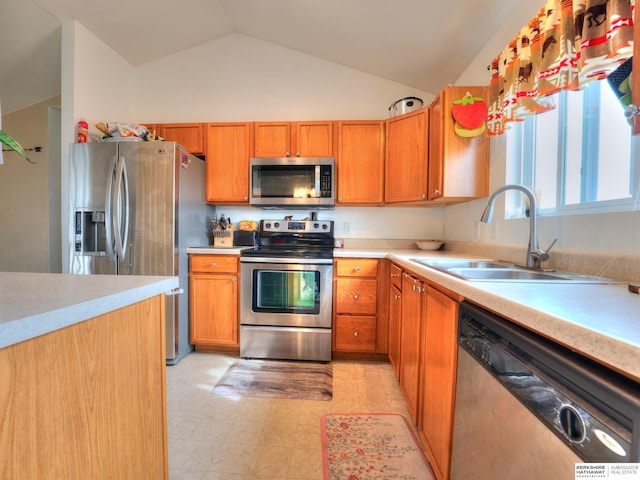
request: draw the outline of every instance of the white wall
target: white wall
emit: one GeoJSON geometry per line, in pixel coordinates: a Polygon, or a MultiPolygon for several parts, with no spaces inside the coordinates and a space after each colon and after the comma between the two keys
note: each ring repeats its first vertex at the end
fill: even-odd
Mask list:
{"type": "MultiPolygon", "coordinates": [[[[559,238],[556,249],[575,251],[591,251],[621,253],[640,253],[640,214],[636,208],[633,212],[566,216],[558,217],[542,217],[539,221],[539,236],[541,248],[546,248],[554,238],[559,238]]],[[[504,220],[504,196],[497,200],[493,223],[489,225],[479,224],[478,220],[486,204],[486,200],[479,200],[446,208],[444,216],[446,227],[446,237],[451,240],[468,241],[480,240],[488,243],[505,244],[525,247],[528,241],[529,223],[528,219],[504,220]]],[[[487,69],[488,64],[532,17],[539,10],[539,4],[523,2],[521,6],[485,46],[482,51],[456,82],[456,84],[488,84],[490,80],[490,73],[487,69]]],[[[506,184],[506,146],[505,135],[491,138],[491,161],[490,192],[506,184]]],[[[640,138],[634,138],[636,151],[640,156],[640,138]]]]}
{"type": "Polygon", "coordinates": [[[418,96],[427,104],[433,98],[431,94],[289,49],[240,34],[231,34],[216,40],[138,67],[135,72],[136,85],[135,112],[139,121],[151,123],[191,121],[245,121],[337,119],[384,119],[388,117],[388,107],[397,100],[409,96],[418,96]]]}
{"type": "MultiPolygon", "coordinates": [[[[409,96],[421,97],[426,105],[433,99],[431,94],[292,50],[239,34],[231,34],[220,39],[138,67],[135,72],[136,85],[135,106],[136,118],[143,122],[232,121],[340,119],[384,119],[389,117],[388,107],[397,100],[409,96]]],[[[336,237],[346,238],[406,239],[423,238],[441,238],[443,233],[442,208],[382,208],[368,207],[358,208],[340,207],[319,212],[319,219],[336,221],[336,237]],[[344,231],[344,222],[350,223],[350,233],[344,231]]],[[[304,218],[310,212],[301,211],[263,210],[250,207],[218,207],[216,212],[231,216],[233,221],[244,219],[280,218],[284,215],[293,214],[295,218],[304,218]]]]}

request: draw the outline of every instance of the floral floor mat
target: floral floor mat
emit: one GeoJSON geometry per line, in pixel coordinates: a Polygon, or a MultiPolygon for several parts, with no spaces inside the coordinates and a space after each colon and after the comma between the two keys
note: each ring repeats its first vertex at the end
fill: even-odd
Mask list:
{"type": "Polygon", "coordinates": [[[390,480],[394,479],[411,480],[432,480],[434,476],[421,447],[407,420],[402,415],[394,414],[327,414],[322,417],[323,471],[325,480],[390,480]]]}

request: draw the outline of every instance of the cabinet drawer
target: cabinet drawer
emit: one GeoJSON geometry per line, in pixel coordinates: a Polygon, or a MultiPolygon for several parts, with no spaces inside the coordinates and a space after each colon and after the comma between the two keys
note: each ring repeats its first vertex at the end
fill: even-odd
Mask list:
{"type": "Polygon", "coordinates": [[[362,277],[377,277],[378,259],[340,259],[336,261],[336,275],[339,276],[362,277]]]}
{"type": "Polygon", "coordinates": [[[336,313],[366,314],[376,314],[377,306],[377,280],[369,279],[360,279],[338,278],[336,281],[336,313]]]}
{"type": "Polygon", "coordinates": [[[402,269],[398,266],[394,264],[390,264],[390,274],[391,284],[396,287],[401,291],[402,289],[402,269]]]}
{"type": "Polygon", "coordinates": [[[208,255],[203,255],[197,254],[190,256],[190,266],[191,272],[216,273],[237,273],[238,269],[238,256],[208,255]]]}
{"type": "Polygon", "coordinates": [[[335,346],[336,350],[360,351],[376,351],[376,317],[372,316],[361,316],[357,317],[345,316],[336,316],[335,335],[335,346]]]}

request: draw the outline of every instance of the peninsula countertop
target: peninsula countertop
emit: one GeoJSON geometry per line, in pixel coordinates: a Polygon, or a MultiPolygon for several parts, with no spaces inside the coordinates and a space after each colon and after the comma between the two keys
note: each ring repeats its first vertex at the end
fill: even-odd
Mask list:
{"type": "Polygon", "coordinates": [[[334,249],[334,258],[388,258],[404,268],[512,321],[614,369],[640,382],[640,295],[629,292],[626,283],[613,285],[597,284],[520,283],[477,281],[465,281],[412,261],[411,258],[446,258],[471,256],[447,251],[434,251],[354,248],[356,249],[334,249]]]}
{"type": "Polygon", "coordinates": [[[49,333],[103,314],[176,289],[179,285],[178,277],[144,276],[126,275],[77,275],[44,273],[0,272],[0,349],[5,347],[49,333]]]}

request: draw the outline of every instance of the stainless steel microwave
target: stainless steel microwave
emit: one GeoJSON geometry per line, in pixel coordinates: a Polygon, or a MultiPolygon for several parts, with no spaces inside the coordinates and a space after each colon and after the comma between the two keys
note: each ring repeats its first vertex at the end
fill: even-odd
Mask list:
{"type": "Polygon", "coordinates": [[[303,208],[324,207],[334,207],[335,175],[335,160],[331,157],[288,157],[284,158],[250,158],[250,204],[261,207],[303,208]]]}

